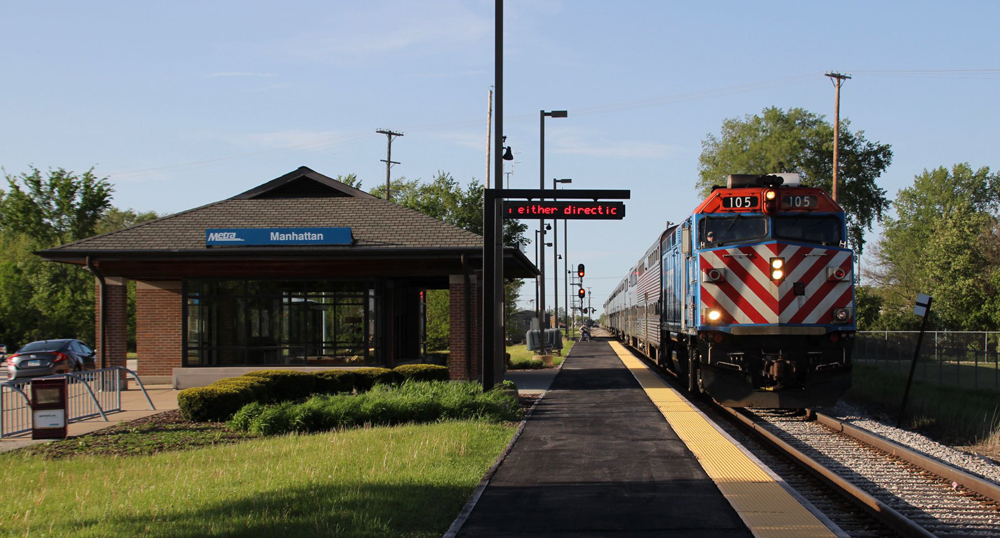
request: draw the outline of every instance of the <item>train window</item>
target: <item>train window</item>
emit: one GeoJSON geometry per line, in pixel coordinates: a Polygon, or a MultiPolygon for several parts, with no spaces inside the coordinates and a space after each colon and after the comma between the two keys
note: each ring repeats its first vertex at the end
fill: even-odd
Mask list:
{"type": "Polygon", "coordinates": [[[790,216],[788,217],[777,217],[773,219],[773,234],[775,238],[795,240],[826,245],[838,245],[843,239],[841,222],[838,218],[830,216],[820,217],[790,216]]]}
{"type": "Polygon", "coordinates": [[[731,216],[711,217],[703,218],[699,224],[699,241],[710,247],[739,243],[767,237],[767,218],[760,216],[733,215],[731,216]]]}

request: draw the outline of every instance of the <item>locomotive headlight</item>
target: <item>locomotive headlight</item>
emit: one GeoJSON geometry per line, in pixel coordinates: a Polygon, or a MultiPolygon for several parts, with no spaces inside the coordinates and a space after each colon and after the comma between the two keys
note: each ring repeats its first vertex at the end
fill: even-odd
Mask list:
{"type": "Polygon", "coordinates": [[[770,264],[771,270],[770,275],[772,280],[777,281],[781,281],[784,277],[784,261],[785,261],[783,257],[775,257],[770,259],[770,264]]]}
{"type": "Polygon", "coordinates": [[[770,201],[775,199],[776,197],[776,192],[772,190],[769,190],[765,192],[765,200],[770,201]]]}
{"type": "Polygon", "coordinates": [[[718,310],[710,310],[707,316],[710,321],[715,322],[721,319],[721,312],[718,310]]]}
{"type": "Polygon", "coordinates": [[[849,308],[840,308],[834,310],[833,315],[834,322],[839,323],[844,323],[850,320],[851,312],[849,308]]]}

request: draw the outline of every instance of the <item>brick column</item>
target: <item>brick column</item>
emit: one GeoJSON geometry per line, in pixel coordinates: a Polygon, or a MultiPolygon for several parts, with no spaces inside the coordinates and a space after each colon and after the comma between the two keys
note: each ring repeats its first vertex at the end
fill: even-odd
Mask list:
{"type": "Polygon", "coordinates": [[[449,345],[449,359],[450,379],[455,380],[477,380],[481,374],[481,356],[479,352],[481,345],[481,331],[477,326],[480,317],[479,310],[481,292],[477,292],[477,278],[470,276],[470,289],[468,306],[466,302],[466,293],[465,276],[452,274],[449,278],[449,320],[450,324],[449,345]],[[471,368],[468,367],[471,360],[471,368]]]}
{"type": "Polygon", "coordinates": [[[119,277],[105,277],[106,292],[104,308],[106,308],[106,328],[104,332],[107,338],[106,350],[102,348],[101,311],[102,307],[100,281],[95,280],[95,350],[97,354],[96,365],[99,369],[102,364],[102,358],[105,367],[127,366],[127,280],[119,277]],[[106,352],[106,357],[101,356],[106,352]]]}
{"type": "Polygon", "coordinates": [[[136,287],[136,331],[138,362],[138,373],[146,383],[172,383],[173,368],[182,368],[182,322],[183,302],[181,281],[138,281],[136,287]]]}

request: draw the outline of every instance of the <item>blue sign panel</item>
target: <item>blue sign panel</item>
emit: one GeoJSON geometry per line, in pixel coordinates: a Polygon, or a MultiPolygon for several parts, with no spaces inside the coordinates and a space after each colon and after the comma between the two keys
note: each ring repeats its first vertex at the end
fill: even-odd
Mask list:
{"type": "Polygon", "coordinates": [[[265,228],[243,229],[206,229],[206,246],[271,246],[294,245],[351,245],[353,241],[351,227],[341,228],[265,228]]]}

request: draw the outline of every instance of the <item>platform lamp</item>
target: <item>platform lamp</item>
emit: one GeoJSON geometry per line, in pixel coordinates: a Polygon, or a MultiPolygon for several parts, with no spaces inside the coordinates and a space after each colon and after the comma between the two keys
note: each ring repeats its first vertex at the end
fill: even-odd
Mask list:
{"type": "MultiPolygon", "coordinates": [[[[546,117],[559,118],[564,118],[568,117],[568,112],[564,110],[546,111],[540,109],[540,153],[539,157],[540,161],[540,190],[544,190],[544,179],[545,175],[544,160],[545,154],[544,149],[545,135],[544,126],[546,117]]],[[[545,288],[545,260],[544,249],[542,249],[540,262],[541,262],[540,270],[542,274],[540,294],[541,306],[540,311],[544,314],[545,288]]],[[[544,225],[544,219],[539,222],[544,225]]],[[[542,329],[548,328],[545,324],[542,329]]]]}
{"type": "MultiPolygon", "coordinates": [[[[562,257],[564,260],[564,269],[566,266],[566,259],[565,252],[563,256],[558,255],[558,219],[554,220],[555,225],[554,236],[554,266],[553,270],[554,276],[554,310],[556,314],[556,329],[559,329],[559,323],[558,308],[559,304],[558,297],[558,259],[562,257]]],[[[572,179],[568,178],[561,179],[553,178],[553,190],[556,190],[558,184],[567,184],[572,183],[572,179]]],[[[563,219],[564,225],[564,251],[565,249],[565,238],[567,222],[563,219]]],[[[568,315],[568,310],[564,309],[564,316],[568,315]]],[[[566,330],[568,330],[568,321],[566,330]]],[[[566,335],[568,338],[568,333],[566,335]]]]}

